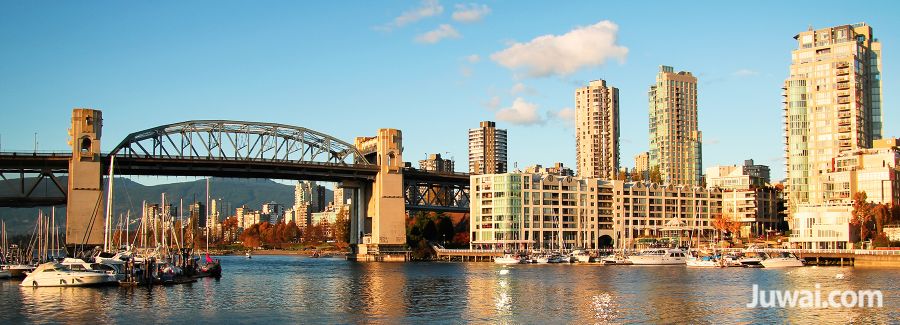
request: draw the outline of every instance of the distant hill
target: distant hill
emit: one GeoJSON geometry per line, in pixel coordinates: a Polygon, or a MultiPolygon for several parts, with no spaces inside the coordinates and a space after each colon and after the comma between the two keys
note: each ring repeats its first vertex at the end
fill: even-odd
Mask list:
{"type": "MultiPolygon", "coordinates": [[[[220,209],[230,209],[226,214],[231,215],[236,208],[244,205],[252,209],[260,209],[263,203],[274,201],[289,207],[293,205],[294,199],[294,186],[283,184],[266,179],[247,179],[214,178],[210,179],[210,199],[221,199],[220,209]]],[[[148,186],[143,185],[126,178],[116,178],[114,184],[114,215],[125,214],[129,209],[132,216],[139,216],[141,212],[141,205],[144,200],[150,203],[159,203],[163,192],[167,195],[167,200],[177,206],[180,198],[184,200],[184,211],[188,211],[188,205],[195,200],[204,202],[206,193],[206,181],[203,179],[187,182],[148,186]]],[[[32,232],[39,208],[0,208],[0,219],[6,221],[9,235],[32,232]]],[[[58,225],[65,225],[65,207],[58,207],[56,211],[58,225]]],[[[331,201],[333,195],[331,189],[326,189],[326,202],[331,201]]],[[[43,207],[39,209],[50,214],[51,207],[43,207]]],[[[64,186],[67,178],[61,177],[60,181],[64,186]]],[[[4,181],[0,181],[0,187],[5,187],[4,181]]]]}

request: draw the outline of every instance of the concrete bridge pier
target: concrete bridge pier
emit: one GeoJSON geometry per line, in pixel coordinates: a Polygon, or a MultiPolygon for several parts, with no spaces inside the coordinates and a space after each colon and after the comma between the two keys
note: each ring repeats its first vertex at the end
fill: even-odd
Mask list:
{"type": "Polygon", "coordinates": [[[70,145],[72,149],[72,157],[69,162],[66,227],[66,243],[70,250],[86,250],[93,249],[95,245],[102,245],[104,237],[104,204],[102,181],[103,171],[100,144],[102,125],[102,115],[99,110],[76,108],[72,113],[70,136],[70,145]]]}
{"type": "Polygon", "coordinates": [[[379,170],[374,182],[360,188],[356,193],[361,200],[354,200],[364,202],[365,212],[357,212],[366,217],[357,221],[358,225],[354,234],[362,232],[361,240],[357,239],[353,253],[349,258],[358,261],[407,261],[409,252],[406,247],[406,215],[403,191],[403,182],[402,135],[400,130],[392,129],[379,129],[377,137],[356,137],[356,147],[369,161],[379,165],[379,170]]]}

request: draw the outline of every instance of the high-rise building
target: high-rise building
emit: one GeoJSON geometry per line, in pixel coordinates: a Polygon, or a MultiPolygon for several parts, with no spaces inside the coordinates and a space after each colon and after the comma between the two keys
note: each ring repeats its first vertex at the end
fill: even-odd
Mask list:
{"type": "Polygon", "coordinates": [[[798,48],[793,50],[789,76],[784,85],[784,133],[786,148],[786,187],[789,208],[792,213],[800,204],[822,204],[825,200],[825,185],[823,173],[831,169],[832,160],[843,152],[864,148],[871,148],[873,140],[881,139],[882,124],[881,117],[881,44],[873,37],[872,28],[864,23],[844,25],[815,30],[810,29],[795,36],[798,48]]]}
{"type": "Polygon", "coordinates": [[[469,174],[485,174],[506,173],[508,164],[507,159],[507,130],[503,129],[497,129],[495,122],[489,121],[482,121],[479,128],[469,129],[468,151],[469,155],[469,174]]]}
{"type": "Polygon", "coordinates": [[[454,172],[454,162],[450,159],[443,159],[440,154],[430,154],[427,159],[419,161],[419,169],[425,171],[437,172],[450,173],[454,172]]]}
{"type": "Polygon", "coordinates": [[[642,152],[634,157],[634,168],[633,173],[639,175],[639,178],[643,180],[649,180],[650,165],[649,156],[649,152],[642,152]]]}
{"type": "Polygon", "coordinates": [[[194,202],[189,207],[189,213],[191,226],[195,228],[205,228],[207,225],[207,219],[205,205],[201,202],[194,202]]]}
{"type": "Polygon", "coordinates": [[[681,71],[676,73],[671,66],[661,66],[654,85],[650,86],[649,94],[649,135],[650,145],[649,156],[651,168],[658,166],[662,182],[666,184],[681,185],[700,185],[702,172],[702,135],[698,127],[697,79],[689,72],[681,71]]]}
{"type": "Polygon", "coordinates": [[[619,169],[619,108],[618,89],[607,85],[605,80],[593,80],[585,87],[578,88],[575,93],[576,125],[577,176],[581,177],[607,179],[614,179],[619,169]]]}

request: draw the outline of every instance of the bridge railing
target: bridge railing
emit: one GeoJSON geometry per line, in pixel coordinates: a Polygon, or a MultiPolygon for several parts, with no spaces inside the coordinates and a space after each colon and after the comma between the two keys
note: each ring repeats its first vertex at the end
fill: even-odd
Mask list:
{"type": "Polygon", "coordinates": [[[144,159],[153,160],[151,159],[168,160],[195,161],[199,160],[208,161],[214,161],[219,162],[223,161],[228,162],[260,162],[283,163],[295,163],[299,165],[306,165],[327,166],[331,167],[335,166],[368,169],[377,169],[377,165],[367,164],[339,163],[312,161],[302,161],[252,157],[246,158],[224,157],[195,156],[191,157],[172,157],[160,155],[117,155],[117,159],[132,159],[139,160],[144,159]]]}
{"type": "Polygon", "coordinates": [[[28,157],[67,157],[71,156],[72,152],[71,151],[49,150],[41,150],[37,151],[0,151],[0,156],[5,156],[28,157]]]}

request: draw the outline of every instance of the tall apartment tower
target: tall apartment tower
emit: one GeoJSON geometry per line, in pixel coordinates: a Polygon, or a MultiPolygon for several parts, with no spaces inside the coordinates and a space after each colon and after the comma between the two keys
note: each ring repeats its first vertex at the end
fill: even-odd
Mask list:
{"type": "Polygon", "coordinates": [[[794,37],[797,41],[797,49],[793,50],[789,76],[784,85],[784,133],[786,149],[786,189],[790,211],[794,212],[799,204],[819,204],[824,202],[825,192],[824,172],[834,171],[833,159],[843,152],[861,148],[871,148],[873,140],[882,138],[881,83],[881,44],[873,37],[872,28],[863,23],[803,31],[794,37]]]}
{"type": "Polygon", "coordinates": [[[495,174],[507,172],[507,130],[503,129],[497,129],[495,122],[489,121],[482,121],[479,128],[469,129],[468,151],[469,155],[469,174],[495,174]]]}
{"type": "Polygon", "coordinates": [[[593,80],[585,87],[578,88],[575,93],[576,125],[577,176],[581,177],[596,178],[611,180],[615,178],[620,165],[619,152],[619,102],[618,89],[607,85],[604,80],[593,80]]]}
{"type": "Polygon", "coordinates": [[[658,166],[661,178],[664,183],[676,185],[701,185],[702,165],[702,135],[698,127],[697,79],[689,72],[682,71],[675,73],[671,66],[661,66],[656,78],[656,83],[649,88],[649,132],[650,148],[649,152],[650,166],[658,166]]]}

